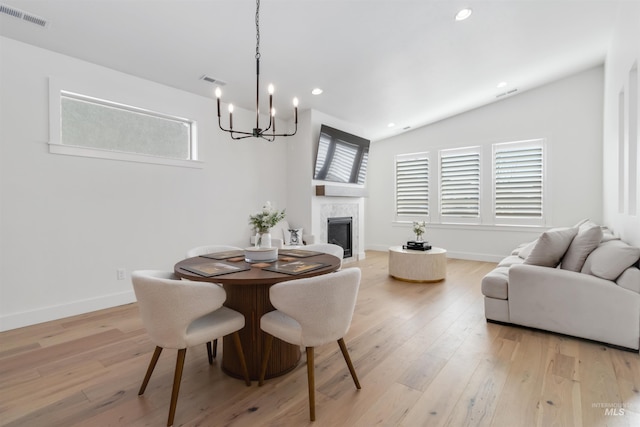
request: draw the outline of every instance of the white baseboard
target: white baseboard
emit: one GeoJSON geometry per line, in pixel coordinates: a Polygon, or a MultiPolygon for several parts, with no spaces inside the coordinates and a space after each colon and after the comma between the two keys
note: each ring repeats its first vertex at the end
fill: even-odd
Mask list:
{"type": "Polygon", "coordinates": [[[94,311],[126,304],[136,301],[134,292],[132,290],[123,292],[79,301],[74,301],[69,303],[16,313],[0,316],[0,331],[4,331],[32,325],[40,323],[94,311]]]}
{"type": "MultiPolygon", "coordinates": [[[[447,256],[451,258],[477,261],[492,262],[499,262],[506,256],[502,255],[480,253],[464,252],[447,251],[447,256]]],[[[383,245],[372,245],[366,248],[369,250],[380,251],[386,252],[389,250],[389,246],[383,245]]]]}

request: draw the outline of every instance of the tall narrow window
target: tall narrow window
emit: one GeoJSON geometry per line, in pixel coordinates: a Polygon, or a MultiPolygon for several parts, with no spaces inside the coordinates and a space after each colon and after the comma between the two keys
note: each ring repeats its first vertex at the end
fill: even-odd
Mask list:
{"type": "Polygon", "coordinates": [[[474,218],[479,219],[480,213],[480,147],[474,147],[465,149],[445,150],[440,151],[440,212],[443,220],[451,220],[456,218],[467,219],[474,218]]]}
{"type": "Polygon", "coordinates": [[[396,184],[396,216],[400,219],[412,220],[415,219],[424,219],[429,216],[429,162],[428,153],[419,153],[415,154],[398,155],[395,162],[396,184]]]}
{"type": "Polygon", "coordinates": [[[543,215],[543,140],[538,140],[509,143],[494,144],[493,149],[494,189],[494,214],[497,222],[506,219],[541,219],[543,215]]]}

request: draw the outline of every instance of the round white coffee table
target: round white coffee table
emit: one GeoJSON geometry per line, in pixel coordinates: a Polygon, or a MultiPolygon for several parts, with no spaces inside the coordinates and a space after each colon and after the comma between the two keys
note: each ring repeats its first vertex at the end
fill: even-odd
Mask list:
{"type": "Polygon", "coordinates": [[[436,247],[426,251],[412,250],[403,249],[403,246],[394,246],[389,248],[389,275],[400,280],[414,282],[432,282],[442,280],[446,278],[446,268],[447,258],[445,249],[436,247]]]}

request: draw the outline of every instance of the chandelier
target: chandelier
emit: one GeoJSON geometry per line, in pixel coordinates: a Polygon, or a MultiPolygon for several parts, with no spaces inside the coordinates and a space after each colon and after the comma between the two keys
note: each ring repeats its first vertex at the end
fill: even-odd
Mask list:
{"type": "Polygon", "coordinates": [[[263,129],[260,128],[259,119],[260,111],[259,107],[260,65],[260,41],[259,16],[260,0],[256,0],[256,13],[255,17],[256,29],[256,52],[255,56],[256,62],[256,109],[255,113],[256,117],[255,126],[251,132],[235,130],[233,128],[233,105],[229,104],[228,108],[229,112],[229,129],[222,127],[220,107],[221,91],[220,87],[215,88],[215,93],[217,100],[217,107],[218,123],[221,130],[230,133],[232,139],[237,140],[251,137],[262,138],[272,142],[278,136],[292,136],[296,134],[298,121],[298,98],[293,98],[295,128],[293,133],[276,133],[275,110],[273,107],[273,96],[274,88],[272,84],[268,85],[269,103],[269,122],[267,127],[263,129]]]}

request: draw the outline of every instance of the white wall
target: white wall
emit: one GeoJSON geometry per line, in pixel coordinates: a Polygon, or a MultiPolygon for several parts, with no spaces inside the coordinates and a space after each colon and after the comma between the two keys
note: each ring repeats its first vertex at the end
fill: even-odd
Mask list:
{"type": "MultiPolygon", "coordinates": [[[[402,244],[413,237],[409,224],[394,222],[394,155],[468,146],[488,146],[493,143],[545,138],[547,150],[547,180],[552,184],[548,187],[547,226],[571,226],[584,217],[602,223],[602,161],[603,67],[596,67],[552,83],[395,137],[373,143],[370,154],[367,188],[370,194],[366,207],[367,220],[366,247],[385,251],[389,246],[402,244]]],[[[541,228],[446,225],[442,224],[429,224],[426,236],[433,245],[447,248],[450,257],[496,261],[511,251],[517,244],[535,239],[540,232],[541,228]]]]}
{"type": "MultiPolygon", "coordinates": [[[[0,329],[4,330],[134,301],[129,275],[132,270],[149,268],[170,270],[189,248],[202,244],[221,243],[246,246],[250,235],[248,216],[258,210],[267,199],[282,208],[287,204],[287,168],[273,167],[287,156],[286,142],[269,143],[255,140],[233,141],[216,127],[215,100],[201,97],[8,39],[0,38],[0,279],[0,329]],[[137,94],[157,111],[196,119],[199,133],[199,154],[205,168],[196,169],[49,154],[48,77],[64,79],[92,79],[97,88],[112,90],[114,101],[137,94]],[[127,279],[119,281],[116,277],[117,268],[127,269],[127,279]]],[[[236,110],[234,125],[251,119],[251,113],[236,110]]]]}
{"type": "MultiPolygon", "coordinates": [[[[629,155],[629,145],[633,142],[629,134],[629,125],[634,119],[637,126],[640,122],[640,109],[636,111],[635,117],[629,115],[630,82],[629,73],[633,66],[640,67],[640,5],[636,2],[627,2],[622,7],[607,58],[606,65],[603,168],[604,172],[604,194],[603,201],[605,222],[626,241],[640,247],[640,173],[636,174],[635,184],[629,174],[629,167],[634,166],[639,172],[640,156],[640,148],[634,157],[629,155]],[[635,192],[637,202],[636,213],[631,212],[629,202],[632,192],[635,192]],[[622,133],[619,132],[619,115],[624,114],[624,123],[622,133]],[[619,106],[619,96],[623,92],[625,104],[621,112],[619,106]],[[622,168],[619,161],[619,146],[622,146],[622,168]],[[619,144],[619,136],[622,136],[622,144],[619,144]],[[619,178],[622,174],[622,186],[619,178]]],[[[636,147],[640,147],[640,142],[636,133],[635,138],[636,147]]],[[[636,92],[638,87],[638,78],[636,73],[636,92]]]]}

